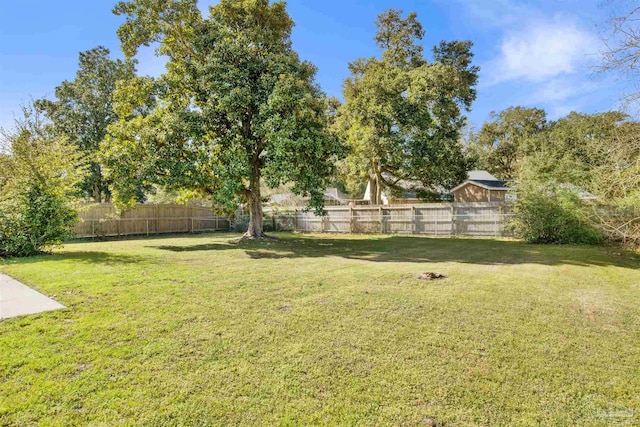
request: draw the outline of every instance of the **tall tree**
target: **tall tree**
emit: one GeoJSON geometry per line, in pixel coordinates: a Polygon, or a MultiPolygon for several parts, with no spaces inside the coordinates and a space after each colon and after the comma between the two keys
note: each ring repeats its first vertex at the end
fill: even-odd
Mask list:
{"type": "Polygon", "coordinates": [[[479,159],[480,167],[486,169],[501,179],[512,180],[517,176],[518,165],[526,155],[535,151],[534,137],[545,131],[548,127],[545,111],[537,108],[511,107],[499,113],[492,113],[490,121],[484,124],[474,139],[474,143],[471,149],[479,159]]]}
{"type": "Polygon", "coordinates": [[[423,48],[420,43],[425,33],[414,12],[404,17],[402,11],[392,9],[379,16],[376,24],[378,29],[375,40],[382,53],[380,58],[359,59],[348,65],[352,75],[344,83],[344,104],[340,109],[337,128],[350,148],[350,154],[342,167],[351,174],[369,180],[373,203],[380,204],[383,188],[397,188],[400,180],[420,181],[428,189],[440,186],[451,187],[465,178],[467,166],[460,142],[460,132],[465,123],[464,110],[468,110],[475,99],[478,67],[472,65],[472,43],[468,41],[442,42],[433,49],[433,59],[430,63],[424,56],[423,48]]]}
{"type": "Polygon", "coordinates": [[[98,158],[99,145],[105,138],[109,124],[114,123],[117,119],[113,109],[113,95],[118,81],[134,78],[136,64],[132,61],[112,60],[108,49],[100,46],[79,54],[79,69],[73,81],[65,81],[55,89],[55,100],[38,100],[35,105],[45,113],[53,123],[55,132],[77,146],[88,164],[90,173],[80,185],[84,196],[98,202],[109,201],[110,197],[109,182],[105,180],[103,167],[98,158]]]}
{"type": "Polygon", "coordinates": [[[0,256],[29,256],[61,244],[71,236],[73,226],[78,220],[76,207],[77,185],[84,177],[85,169],[82,165],[79,151],[76,146],[67,142],[66,138],[51,133],[51,127],[37,110],[29,106],[23,109],[23,118],[16,120],[13,130],[0,130],[0,256]]]}
{"type": "Polygon", "coordinates": [[[312,207],[322,211],[324,189],[340,149],[337,139],[328,131],[327,101],[314,81],[316,69],[311,63],[301,61],[292,47],[290,37],[293,24],[283,1],[255,0],[223,0],[210,8],[208,17],[202,17],[195,0],[133,0],[119,2],[113,11],[128,18],[118,31],[125,54],[132,58],[142,44],[158,43],[158,53],[168,57],[167,71],[156,83],[146,79],[137,79],[119,89],[117,107],[121,120],[111,127],[112,136],[104,145],[117,199],[123,203],[133,198],[131,182],[159,183],[170,189],[183,188],[207,192],[217,204],[232,209],[243,202],[249,207],[250,221],[246,236],[252,238],[263,237],[261,181],[273,188],[288,182],[295,194],[310,196],[312,207]],[[150,94],[155,96],[156,108],[146,114],[136,113],[135,108],[150,94]]]}

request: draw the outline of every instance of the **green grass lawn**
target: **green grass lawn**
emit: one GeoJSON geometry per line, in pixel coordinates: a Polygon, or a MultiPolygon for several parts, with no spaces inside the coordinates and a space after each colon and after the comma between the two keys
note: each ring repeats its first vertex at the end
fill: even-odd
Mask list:
{"type": "Polygon", "coordinates": [[[640,425],[640,260],[603,248],[538,246],[506,241],[406,237],[282,235],[277,242],[229,244],[230,235],[220,234],[107,242],[72,243],[53,255],[0,262],[1,270],[63,303],[68,309],[0,321],[0,425],[110,426],[299,425],[408,425],[485,426],[593,426],[640,425]],[[423,270],[445,273],[445,280],[425,282],[416,279],[423,270]]]}

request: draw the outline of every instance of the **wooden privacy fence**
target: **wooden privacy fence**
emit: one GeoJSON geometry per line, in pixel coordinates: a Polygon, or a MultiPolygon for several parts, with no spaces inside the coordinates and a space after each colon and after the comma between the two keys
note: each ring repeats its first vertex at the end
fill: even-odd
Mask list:
{"type": "MultiPolygon", "coordinates": [[[[265,212],[264,227],[267,232],[279,231],[351,233],[418,234],[438,236],[508,236],[505,226],[512,216],[510,205],[497,203],[443,203],[438,204],[338,207],[326,207],[326,216],[318,217],[314,213],[300,210],[283,214],[265,212]]],[[[140,204],[118,216],[113,204],[92,204],[84,207],[79,214],[80,222],[75,226],[74,235],[79,238],[106,237],[216,231],[230,231],[232,224],[228,218],[213,215],[209,208],[164,204],[140,204]]]]}
{"type": "Polygon", "coordinates": [[[512,215],[510,205],[498,203],[442,203],[440,204],[406,205],[378,206],[335,207],[326,208],[326,215],[320,218],[311,212],[296,211],[294,230],[300,232],[369,233],[392,234],[417,234],[450,236],[454,235],[473,236],[506,236],[510,234],[504,227],[512,215]]]}
{"type": "Polygon", "coordinates": [[[74,236],[79,238],[161,234],[170,233],[185,233],[215,231],[228,231],[230,226],[230,219],[213,215],[209,208],[196,207],[170,204],[136,204],[134,208],[123,212],[120,217],[112,204],[94,204],[85,206],[79,213],[80,222],[75,226],[74,236]]]}

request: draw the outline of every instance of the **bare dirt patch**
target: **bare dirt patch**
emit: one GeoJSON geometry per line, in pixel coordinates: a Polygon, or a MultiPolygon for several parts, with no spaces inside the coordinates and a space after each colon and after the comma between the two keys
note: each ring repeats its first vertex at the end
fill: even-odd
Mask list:
{"type": "Polygon", "coordinates": [[[447,278],[444,275],[436,272],[422,272],[418,277],[419,280],[429,281],[447,278]]]}

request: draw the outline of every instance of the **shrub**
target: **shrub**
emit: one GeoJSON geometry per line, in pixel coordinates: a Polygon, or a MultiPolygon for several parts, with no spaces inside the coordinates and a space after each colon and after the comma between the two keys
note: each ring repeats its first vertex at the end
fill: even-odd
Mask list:
{"type": "Polygon", "coordinates": [[[71,236],[72,228],[77,220],[77,215],[75,199],[76,185],[85,174],[76,150],[63,139],[52,135],[39,116],[25,109],[25,120],[17,123],[13,132],[3,132],[0,149],[3,153],[0,158],[0,256],[29,256],[52,248],[71,236]]]}
{"type": "Polygon", "coordinates": [[[621,126],[613,137],[597,145],[597,157],[600,163],[592,172],[591,182],[592,186],[591,191],[600,196],[602,201],[605,205],[595,211],[596,223],[608,240],[614,243],[620,243],[626,246],[640,248],[640,124],[631,122],[621,126]]]}
{"type": "MultiPolygon", "coordinates": [[[[263,231],[266,232],[273,232],[277,230],[275,229],[274,228],[274,218],[271,216],[265,216],[263,219],[263,231]]],[[[277,225],[276,223],[276,227],[277,229],[277,225]]]]}
{"type": "Polygon", "coordinates": [[[241,233],[246,233],[248,229],[249,223],[249,216],[238,216],[231,226],[231,230],[232,232],[241,233]]]}
{"type": "Polygon", "coordinates": [[[640,248],[640,193],[636,194],[630,194],[628,198],[610,200],[606,205],[597,207],[594,211],[594,216],[596,225],[602,232],[608,242],[618,244],[632,249],[636,249],[640,248]]]}
{"type": "Polygon", "coordinates": [[[596,244],[602,241],[602,235],[589,219],[589,211],[574,192],[558,187],[547,187],[535,186],[519,191],[518,199],[514,206],[514,217],[508,226],[515,236],[531,243],[560,244],[596,244]]]}
{"type": "Polygon", "coordinates": [[[61,244],[71,236],[72,227],[77,221],[77,211],[64,200],[54,194],[41,193],[38,189],[32,189],[25,203],[10,201],[0,201],[0,255],[7,256],[29,256],[61,244]]]}

